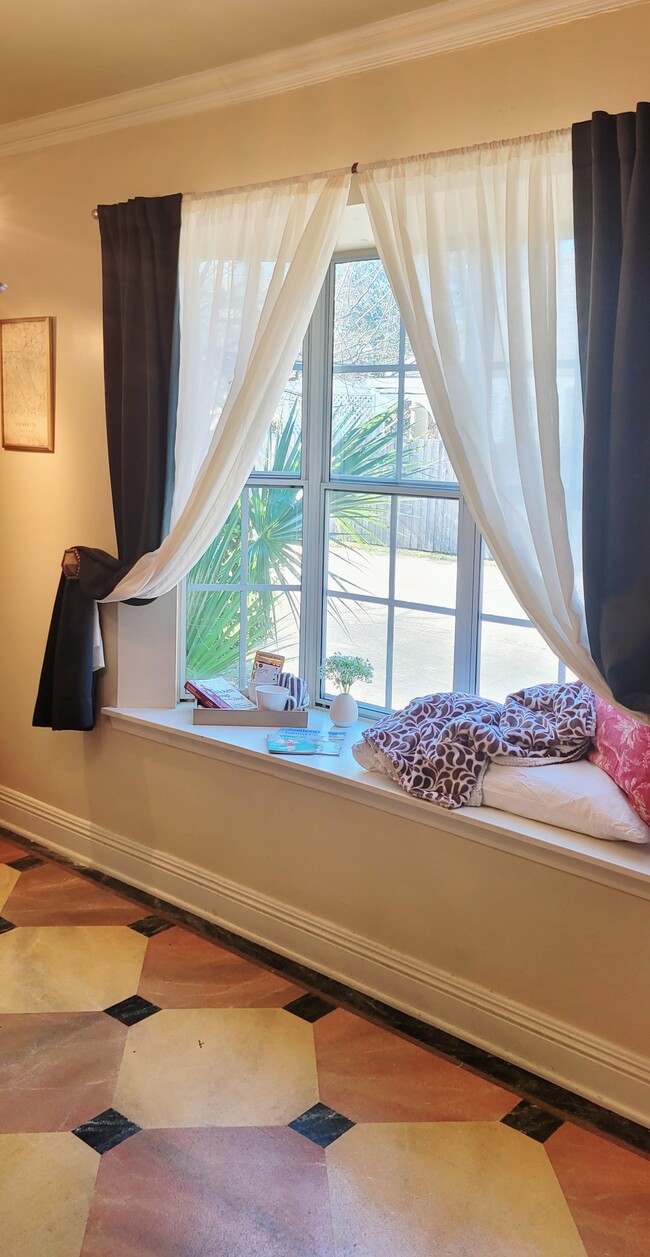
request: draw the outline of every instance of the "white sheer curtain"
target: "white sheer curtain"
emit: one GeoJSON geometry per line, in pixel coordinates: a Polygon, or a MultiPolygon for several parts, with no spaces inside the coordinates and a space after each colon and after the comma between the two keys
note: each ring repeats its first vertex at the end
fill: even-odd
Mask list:
{"type": "Polygon", "coordinates": [[[564,132],[414,160],[360,173],[359,180],[382,260],[393,287],[433,411],[468,505],[508,584],[550,647],[578,676],[606,698],[611,696],[589,652],[582,588],[582,471],[583,417],[579,370],[574,271],[570,132],[564,132]]]}
{"type": "Polygon", "coordinates": [[[175,450],[175,474],[170,531],[158,550],[143,556],[105,601],[121,601],[134,597],[154,598],[170,591],[189,571],[220,530],[250,474],[298,352],[333,253],[349,189],[349,172],[222,194],[183,198],[179,265],[180,319],[181,330],[179,388],[175,450]]]}

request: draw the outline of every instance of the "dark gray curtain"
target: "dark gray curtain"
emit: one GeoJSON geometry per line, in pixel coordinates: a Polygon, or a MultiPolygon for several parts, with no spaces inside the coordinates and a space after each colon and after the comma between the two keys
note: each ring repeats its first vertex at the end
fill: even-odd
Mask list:
{"type": "Polygon", "coordinates": [[[573,127],[574,207],[578,315],[585,423],[583,533],[586,615],[592,655],[617,700],[632,710],[650,712],[650,103],[641,103],[635,111],[614,116],[601,112],[573,127]]]}
{"type": "Polygon", "coordinates": [[[109,462],[118,551],[117,557],[82,546],[71,548],[59,585],[49,633],[33,721],[33,725],[62,729],[88,730],[94,726],[93,601],[106,597],[139,558],[160,545],[166,529],[172,468],[178,347],[177,322],[177,272],[182,198],[180,194],[161,198],[138,198],[121,205],[99,207],[102,254],[105,394],[109,462]]]}

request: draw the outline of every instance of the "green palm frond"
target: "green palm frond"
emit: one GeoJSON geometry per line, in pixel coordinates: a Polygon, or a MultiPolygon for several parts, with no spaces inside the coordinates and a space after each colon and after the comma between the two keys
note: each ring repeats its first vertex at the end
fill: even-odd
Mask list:
{"type": "MultiPolygon", "coordinates": [[[[187,676],[193,679],[220,674],[238,680],[240,653],[240,591],[195,588],[215,584],[300,584],[302,563],[302,490],[281,486],[248,487],[248,572],[241,572],[242,512],[239,500],[222,529],[188,576],[187,609],[187,676]]],[[[332,437],[332,465],[336,473],[349,479],[364,478],[380,481],[393,475],[397,408],[395,404],[370,417],[359,419],[356,406],[340,404],[334,407],[332,437]]],[[[298,637],[300,594],[287,589],[280,595],[273,591],[251,591],[246,594],[247,657],[258,649],[298,637]]],[[[330,526],[343,542],[359,550],[374,544],[384,499],[365,490],[361,492],[337,492],[330,494],[330,526]]],[[[275,443],[271,443],[271,471],[295,474],[300,473],[301,439],[299,407],[296,399],[275,443]]],[[[346,587],[350,593],[355,588],[348,582],[346,587]]]]}

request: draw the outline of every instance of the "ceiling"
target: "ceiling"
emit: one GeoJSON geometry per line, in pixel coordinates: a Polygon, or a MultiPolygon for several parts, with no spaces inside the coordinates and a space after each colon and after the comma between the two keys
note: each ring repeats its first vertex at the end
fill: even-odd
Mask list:
{"type": "Polygon", "coordinates": [[[285,0],[64,0],[60,5],[48,0],[24,0],[4,7],[2,19],[2,69],[0,75],[0,125],[282,49],[431,6],[431,0],[285,0]]]}

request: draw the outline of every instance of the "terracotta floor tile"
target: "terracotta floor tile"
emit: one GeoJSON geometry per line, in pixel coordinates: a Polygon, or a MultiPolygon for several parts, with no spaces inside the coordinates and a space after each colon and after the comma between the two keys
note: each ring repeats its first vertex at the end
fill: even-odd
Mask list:
{"type": "Polygon", "coordinates": [[[546,1141],[544,1146],[569,1205],[589,1257],[647,1257],[650,1250],[650,1161],[570,1123],[566,1124],[546,1141]]]}
{"type": "Polygon", "coordinates": [[[46,1013],[38,1015],[3,1015],[0,1019],[0,1131],[26,1132],[70,1130],[111,1106],[126,1037],[126,1027],[101,1013],[46,1013]]]}
{"type": "Polygon", "coordinates": [[[152,938],[149,942],[138,993],[164,1008],[281,1007],[304,993],[304,989],[182,928],[176,927],[152,938]]]}
{"type": "Polygon", "coordinates": [[[23,857],[29,853],[27,849],[22,847],[0,834],[0,862],[3,862],[23,857]]]}
{"type": "Polygon", "coordinates": [[[5,915],[17,925],[111,925],[128,924],[141,918],[143,914],[141,907],[78,875],[66,867],[51,862],[22,873],[5,906],[5,915]]]}
{"type": "Polygon", "coordinates": [[[517,1097],[493,1084],[350,1013],[337,1009],[316,1023],[314,1029],[320,1100],[357,1122],[472,1120],[476,1121],[499,1120],[517,1104],[517,1097]]]}
{"type": "Polygon", "coordinates": [[[324,1153],[289,1129],[252,1129],[214,1130],[199,1129],[143,1131],[103,1156],[82,1252],[83,1257],[334,1257],[324,1153]]]}

